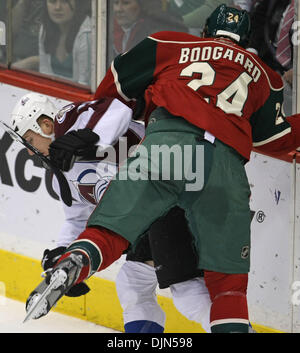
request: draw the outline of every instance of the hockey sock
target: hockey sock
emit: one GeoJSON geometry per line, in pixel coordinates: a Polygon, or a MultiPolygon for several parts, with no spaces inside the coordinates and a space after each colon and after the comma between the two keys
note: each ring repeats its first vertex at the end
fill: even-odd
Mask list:
{"type": "Polygon", "coordinates": [[[135,321],[129,322],[124,325],[125,331],[125,333],[163,333],[165,328],[161,326],[155,322],[151,321],[143,320],[137,320],[135,321]]]}
{"type": "Polygon", "coordinates": [[[211,333],[247,333],[249,329],[248,311],[246,294],[247,290],[248,274],[228,274],[209,271],[205,271],[205,281],[211,297],[212,305],[210,315],[211,333]]]}
{"type": "Polygon", "coordinates": [[[88,260],[86,266],[84,266],[76,283],[80,283],[81,282],[95,273],[104,269],[110,265],[122,255],[123,251],[127,249],[129,245],[129,242],[118,234],[103,227],[87,227],[75,241],[71,243],[59,260],[58,263],[68,256],[72,252],[80,252],[88,260]]]}

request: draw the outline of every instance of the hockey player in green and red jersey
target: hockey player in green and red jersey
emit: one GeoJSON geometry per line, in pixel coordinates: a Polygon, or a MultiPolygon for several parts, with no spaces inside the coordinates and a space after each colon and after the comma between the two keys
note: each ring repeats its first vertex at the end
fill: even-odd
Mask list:
{"type": "Polygon", "coordinates": [[[208,18],[203,39],[185,33],[161,32],[149,36],[130,51],[117,57],[96,92],[96,98],[107,96],[117,97],[127,104],[142,97],[145,101],[146,136],[134,155],[129,157],[107,189],[89,220],[86,228],[75,242],[69,246],[51,275],[51,281],[57,290],[49,290],[47,298],[50,307],[72,286],[108,266],[118,259],[129,243],[133,244],[153,223],[176,205],[183,209],[198,253],[200,269],[204,269],[204,276],[211,300],[210,323],[212,332],[248,332],[247,282],[250,263],[250,221],[249,198],[250,190],[244,167],[249,158],[253,145],[265,153],[281,154],[292,151],[300,145],[300,116],[285,118],[282,112],[282,100],[283,84],[281,78],[257,57],[244,49],[250,32],[250,22],[247,12],[221,5],[208,18]],[[176,168],[170,168],[170,178],[165,179],[165,165],[153,155],[152,148],[162,145],[170,149],[176,146],[183,152],[187,146],[191,152],[183,157],[183,169],[191,173],[182,173],[179,179],[176,168]],[[133,165],[139,166],[140,178],[129,177],[133,165]],[[192,173],[195,169],[203,174],[203,180],[197,180],[198,173],[192,173]],[[195,177],[192,185],[190,175],[195,177]]]}

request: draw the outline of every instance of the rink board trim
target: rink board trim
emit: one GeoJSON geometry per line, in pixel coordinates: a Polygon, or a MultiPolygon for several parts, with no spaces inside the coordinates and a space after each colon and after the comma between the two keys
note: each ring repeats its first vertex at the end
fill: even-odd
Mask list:
{"type": "MultiPolygon", "coordinates": [[[[56,306],[54,310],[55,311],[91,322],[120,331],[124,331],[122,315],[122,310],[117,295],[115,283],[98,277],[92,277],[87,282],[91,290],[87,295],[77,298],[73,298],[63,297],[56,306]]],[[[42,280],[41,275],[42,269],[39,261],[31,258],[3,250],[0,250],[0,282],[4,283],[5,293],[0,293],[10,298],[25,302],[30,293],[42,280]]],[[[165,312],[167,317],[165,331],[167,333],[195,333],[204,332],[200,324],[188,320],[179,313],[174,306],[171,299],[163,296],[158,296],[158,301],[162,308],[165,312]]],[[[253,326],[257,332],[266,333],[277,333],[281,331],[254,324],[253,326]]],[[[24,308],[24,318],[25,316],[25,306],[24,308]]]]}

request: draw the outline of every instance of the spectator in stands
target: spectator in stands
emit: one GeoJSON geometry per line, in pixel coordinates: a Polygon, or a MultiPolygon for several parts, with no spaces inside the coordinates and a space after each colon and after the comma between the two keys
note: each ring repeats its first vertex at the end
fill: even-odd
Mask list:
{"type": "Polygon", "coordinates": [[[32,65],[37,59],[39,64],[39,71],[44,74],[52,75],[71,80],[78,83],[86,85],[90,85],[91,47],[91,29],[90,6],[90,0],[43,0],[42,19],[42,24],[40,28],[38,44],[39,44],[39,55],[30,57],[16,64],[17,67],[24,69],[32,69],[32,65]]]}
{"type": "Polygon", "coordinates": [[[91,47],[91,30],[90,7],[90,1],[74,0],[46,0],[42,27],[40,33],[40,38],[39,43],[40,49],[39,53],[40,57],[40,73],[53,74],[59,76],[68,78],[78,83],[87,85],[90,83],[91,47]]]}
{"type": "MultiPolygon", "coordinates": [[[[41,23],[41,14],[43,2],[45,0],[18,0],[13,2],[12,15],[12,27],[13,39],[12,43],[13,47],[12,52],[12,60],[15,62],[28,57],[38,55],[38,36],[39,30],[41,23]]],[[[36,61],[33,69],[38,69],[38,61],[36,61]]]]}
{"type": "Polygon", "coordinates": [[[150,34],[155,32],[164,30],[183,31],[187,32],[187,28],[176,17],[171,15],[165,11],[163,9],[161,0],[135,0],[114,0],[113,5],[114,21],[113,25],[114,41],[113,56],[115,56],[130,49],[150,34]]]}
{"type": "Polygon", "coordinates": [[[256,2],[251,13],[252,27],[253,29],[249,45],[261,58],[264,61],[273,69],[281,74],[286,83],[284,102],[285,101],[284,107],[286,115],[291,115],[292,111],[292,88],[291,90],[293,75],[292,65],[293,63],[293,54],[291,38],[292,36],[292,24],[294,20],[294,0],[261,0],[256,2]],[[283,44],[286,49],[281,49],[283,44]]]}
{"type": "Polygon", "coordinates": [[[252,32],[249,46],[255,49],[257,54],[273,69],[282,73],[285,71],[276,58],[275,52],[276,52],[277,43],[279,32],[280,23],[283,17],[285,11],[291,0],[275,0],[271,1],[267,0],[262,0],[257,2],[251,13],[252,27],[252,32]]]}
{"type": "Polygon", "coordinates": [[[6,1],[4,0],[0,0],[0,21],[5,21],[6,15],[7,15],[6,6],[6,1]]]}
{"type": "MultiPolygon", "coordinates": [[[[12,59],[14,63],[25,58],[38,55],[38,34],[41,21],[41,11],[43,0],[12,0],[12,59]]],[[[7,24],[8,23],[7,0],[0,0],[0,20],[7,24]]],[[[2,47],[1,61],[4,62],[6,59],[5,49],[4,51],[2,47]]],[[[38,61],[32,61],[32,69],[38,69],[38,61]]]]}
{"type": "Polygon", "coordinates": [[[6,46],[4,45],[5,41],[5,36],[6,28],[7,18],[6,1],[2,0],[0,0],[0,29],[1,33],[0,44],[0,63],[5,63],[6,57],[6,46]]]}

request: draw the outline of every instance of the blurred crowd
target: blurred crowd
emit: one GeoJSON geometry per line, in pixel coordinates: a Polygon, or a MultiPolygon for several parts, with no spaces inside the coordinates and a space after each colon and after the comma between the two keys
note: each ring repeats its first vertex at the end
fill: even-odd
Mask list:
{"type": "MultiPolygon", "coordinates": [[[[38,71],[43,74],[60,77],[69,80],[85,85],[90,85],[91,67],[91,0],[11,0],[11,29],[10,33],[12,45],[10,52],[2,50],[1,62],[5,63],[9,54],[11,56],[7,59],[12,63],[10,67],[25,70],[38,71]]],[[[8,5],[10,3],[5,0],[0,0],[0,20],[8,23],[8,5]]]]}
{"type": "MultiPolygon", "coordinates": [[[[292,64],[293,60],[292,42],[294,15],[294,0],[110,0],[108,4],[109,19],[108,24],[108,45],[107,66],[116,55],[130,49],[146,36],[161,30],[189,32],[200,37],[206,19],[213,10],[222,3],[244,9],[250,13],[252,21],[252,33],[248,49],[254,52],[271,67],[280,73],[287,84],[286,95],[286,103],[290,107],[291,91],[293,76],[292,64]]],[[[43,74],[55,76],[85,85],[90,85],[92,43],[91,0],[11,0],[12,27],[11,31],[12,45],[9,60],[12,68],[37,71],[43,74]]],[[[7,23],[8,6],[6,0],[0,0],[0,20],[7,23]]],[[[5,64],[8,56],[6,47],[1,47],[0,62],[5,64]]]]}

